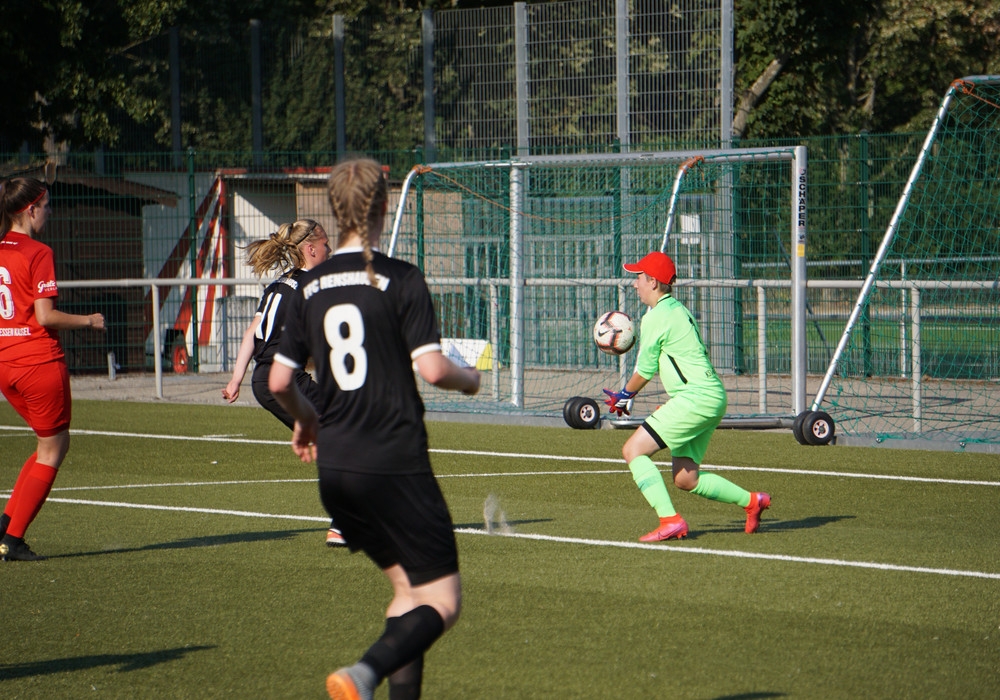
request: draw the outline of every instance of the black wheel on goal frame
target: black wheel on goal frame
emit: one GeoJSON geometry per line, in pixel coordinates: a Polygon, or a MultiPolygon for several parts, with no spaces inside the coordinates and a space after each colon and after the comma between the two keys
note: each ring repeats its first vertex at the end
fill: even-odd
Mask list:
{"type": "Polygon", "coordinates": [[[802,422],[801,431],[806,442],[811,445],[827,445],[832,441],[835,435],[835,425],[831,416],[823,411],[811,411],[802,422]]]}
{"type": "Polygon", "coordinates": [[[798,443],[801,445],[806,445],[811,444],[806,441],[802,431],[802,426],[804,419],[812,412],[808,409],[799,413],[795,418],[792,425],[792,429],[793,435],[798,443]]]}
{"type": "Polygon", "coordinates": [[[564,405],[563,413],[564,419],[569,426],[578,429],[593,429],[599,426],[601,417],[599,405],[592,398],[576,396],[569,399],[564,405]]]}
{"type": "Polygon", "coordinates": [[[577,403],[586,397],[574,396],[566,400],[563,409],[563,418],[567,425],[571,427],[576,428],[573,417],[576,411],[576,407],[577,403]]]}

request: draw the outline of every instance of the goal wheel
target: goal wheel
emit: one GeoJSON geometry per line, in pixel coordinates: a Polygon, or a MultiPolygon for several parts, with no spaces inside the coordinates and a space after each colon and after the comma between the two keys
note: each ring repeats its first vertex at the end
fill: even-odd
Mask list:
{"type": "Polygon", "coordinates": [[[802,431],[802,425],[805,418],[811,411],[807,409],[798,414],[793,421],[792,428],[792,432],[797,442],[801,445],[809,445],[802,431]]]}
{"type": "Polygon", "coordinates": [[[578,396],[569,399],[564,405],[563,413],[564,419],[570,427],[577,429],[592,429],[599,426],[601,417],[599,405],[592,399],[578,396]]]}
{"type": "Polygon", "coordinates": [[[835,425],[831,416],[823,411],[811,411],[804,418],[801,425],[801,432],[807,444],[814,445],[827,445],[832,441],[835,434],[835,425]]]}
{"type": "Polygon", "coordinates": [[[567,425],[571,427],[576,427],[573,421],[573,416],[576,409],[576,404],[585,397],[575,396],[566,400],[563,409],[563,418],[567,425]]]}

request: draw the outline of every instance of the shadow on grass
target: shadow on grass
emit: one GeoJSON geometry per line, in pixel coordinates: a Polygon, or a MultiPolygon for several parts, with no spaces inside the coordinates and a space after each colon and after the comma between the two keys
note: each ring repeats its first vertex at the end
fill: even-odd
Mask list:
{"type": "Polygon", "coordinates": [[[110,548],[98,551],[73,553],[49,556],[48,559],[55,559],[130,553],[161,550],[183,549],[199,547],[209,547],[233,544],[257,542],[282,541],[288,540],[297,535],[307,533],[325,532],[325,529],[306,528],[302,529],[279,531],[247,532],[222,535],[214,535],[190,538],[168,542],[149,544],[139,547],[110,548]]]}
{"type": "MultiPolygon", "coordinates": [[[[769,532],[780,531],[791,531],[817,528],[845,520],[854,519],[855,515],[844,515],[840,516],[814,516],[797,520],[781,520],[781,521],[762,519],[760,527],[757,534],[765,535],[769,532]]],[[[689,534],[687,539],[695,539],[700,535],[723,533],[744,533],[744,521],[734,521],[732,525],[720,525],[704,527],[691,527],[689,534]]]]}
{"type": "Polygon", "coordinates": [[[181,659],[190,652],[209,650],[217,647],[213,646],[192,646],[144,653],[124,654],[106,654],[54,659],[18,664],[0,665],[0,680],[9,680],[91,669],[106,666],[119,666],[117,672],[128,672],[148,668],[156,665],[181,659]]]}
{"type": "Polygon", "coordinates": [[[766,700],[770,698],[775,698],[786,697],[787,693],[777,692],[754,692],[748,693],[720,696],[713,698],[713,700],[766,700]]]}
{"type": "Polygon", "coordinates": [[[839,516],[814,516],[796,520],[770,521],[762,519],[760,528],[760,532],[765,532],[768,530],[798,530],[819,528],[830,524],[852,519],[858,517],[853,515],[841,515],[839,516]]]}

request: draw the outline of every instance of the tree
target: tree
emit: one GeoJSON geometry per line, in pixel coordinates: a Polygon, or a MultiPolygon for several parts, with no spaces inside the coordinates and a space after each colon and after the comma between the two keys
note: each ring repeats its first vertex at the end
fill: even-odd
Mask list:
{"type": "MultiPolygon", "coordinates": [[[[329,37],[331,14],[342,14],[350,25],[368,34],[359,39],[348,65],[350,98],[366,112],[367,123],[351,120],[350,147],[365,150],[408,148],[422,141],[422,77],[418,58],[420,12],[424,9],[448,9],[511,5],[508,0],[213,0],[6,0],[0,30],[0,65],[4,65],[4,109],[0,111],[0,151],[13,151],[23,144],[40,151],[45,143],[67,141],[77,150],[99,146],[138,151],[154,142],[160,148],[171,148],[167,31],[179,26],[184,49],[184,146],[249,149],[250,130],[232,125],[247,121],[249,56],[245,35],[250,19],[260,19],[272,42],[264,89],[282,101],[266,108],[265,122],[272,135],[268,147],[313,149],[332,143],[333,124],[329,37]],[[232,61],[232,77],[211,74],[227,61],[232,61]],[[222,85],[221,96],[213,94],[212,80],[222,85]],[[320,106],[321,114],[310,113],[310,102],[320,106]],[[297,53],[297,44],[307,45],[307,53],[297,53]]],[[[1000,0],[826,0],[736,0],[736,89],[734,128],[740,138],[767,138],[925,129],[949,81],[965,75],[1000,72],[1000,0]]],[[[592,106],[569,100],[554,115],[566,129],[593,132],[592,106]]],[[[657,70],[659,55],[650,49],[636,59],[654,93],[670,94],[672,70],[657,70]]],[[[666,119],[679,110],[650,110],[647,119],[666,119]]],[[[589,79],[594,61],[581,61],[581,77],[589,79]]],[[[689,48],[692,56],[704,46],[695,40],[689,48]]],[[[669,21],[669,3],[662,21],[669,21]]]]}
{"type": "Polygon", "coordinates": [[[4,108],[0,117],[0,134],[4,147],[16,147],[24,140],[38,144],[46,134],[61,138],[78,136],[88,131],[101,137],[107,135],[107,122],[101,119],[96,106],[112,100],[122,86],[113,77],[99,73],[101,47],[109,45],[119,46],[126,44],[127,32],[120,12],[108,2],[96,2],[87,7],[81,2],[57,2],[53,0],[9,0],[0,27],[0,40],[4,69],[4,108]]]}
{"type": "Polygon", "coordinates": [[[970,75],[997,74],[1000,70],[1000,3],[996,0],[937,0],[922,2],[903,0],[883,0],[881,17],[873,28],[866,70],[862,72],[865,89],[863,106],[869,119],[869,128],[879,131],[926,129],[938,107],[943,94],[953,80],[970,75]]]}
{"type": "MultiPolygon", "coordinates": [[[[291,19],[313,16],[324,9],[325,3],[318,0],[216,0],[208,4],[191,0],[5,0],[4,20],[0,24],[0,62],[4,67],[4,109],[0,111],[0,150],[12,151],[26,141],[31,148],[40,150],[44,140],[69,141],[75,146],[117,145],[122,137],[121,129],[112,117],[118,111],[140,122],[162,117],[162,103],[145,90],[149,83],[128,70],[131,48],[161,34],[174,24],[226,27],[230,22],[247,23],[251,17],[291,19]]],[[[161,56],[158,63],[147,64],[160,69],[166,58],[161,56]]]]}
{"type": "Polygon", "coordinates": [[[803,0],[773,0],[769,2],[736,2],[736,91],[738,100],[734,118],[735,136],[763,138],[787,136],[838,133],[850,118],[853,86],[859,46],[864,52],[866,28],[880,2],[858,3],[848,0],[831,0],[825,3],[814,3],[803,0]]]}
{"type": "Polygon", "coordinates": [[[737,101],[734,129],[743,138],[766,138],[855,133],[863,129],[879,132],[925,130],[951,80],[968,75],[1000,72],[1000,0],[874,0],[868,3],[839,0],[817,3],[806,0],[736,1],[737,101]]]}

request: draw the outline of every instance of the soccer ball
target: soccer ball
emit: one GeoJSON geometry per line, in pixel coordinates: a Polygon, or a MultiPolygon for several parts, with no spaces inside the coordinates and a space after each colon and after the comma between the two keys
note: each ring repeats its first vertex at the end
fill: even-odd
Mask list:
{"type": "Polygon", "coordinates": [[[598,348],[605,353],[612,355],[621,355],[629,351],[635,343],[635,332],[632,319],[623,312],[615,310],[602,314],[593,327],[593,338],[598,348]]]}

